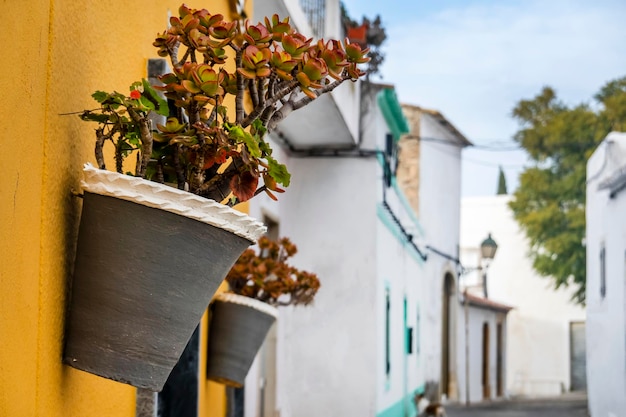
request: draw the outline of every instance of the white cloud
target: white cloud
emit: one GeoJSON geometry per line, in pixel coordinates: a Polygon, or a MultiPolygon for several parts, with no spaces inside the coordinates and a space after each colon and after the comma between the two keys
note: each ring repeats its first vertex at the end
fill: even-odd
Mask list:
{"type": "MultiPolygon", "coordinates": [[[[621,2],[558,0],[547,1],[530,0],[517,2],[460,6],[421,16],[405,24],[396,24],[390,19],[387,27],[389,38],[385,48],[387,59],[382,70],[386,80],[395,84],[401,101],[438,109],[474,142],[510,138],[517,128],[516,122],[508,116],[519,99],[534,97],[545,84],[554,87],[561,98],[571,105],[586,101],[607,81],[626,74],[626,56],[623,52],[626,41],[626,4],[621,2]]],[[[464,195],[493,193],[497,179],[497,167],[484,167],[494,180],[476,177],[480,168],[464,162],[464,195]]],[[[520,155],[513,157],[502,154],[489,159],[500,158],[503,164],[520,164],[523,159],[520,155]]],[[[517,171],[510,170],[509,186],[516,184],[517,171]]],[[[473,159],[482,159],[479,152],[474,151],[473,159]]]]}

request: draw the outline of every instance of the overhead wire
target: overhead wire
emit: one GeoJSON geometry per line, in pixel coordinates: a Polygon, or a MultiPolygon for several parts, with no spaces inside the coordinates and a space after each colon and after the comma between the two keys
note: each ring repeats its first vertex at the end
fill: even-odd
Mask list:
{"type": "MultiPolygon", "coordinates": [[[[476,165],[480,165],[490,167],[501,167],[504,169],[517,169],[522,168],[526,165],[522,164],[504,164],[496,163],[469,158],[458,153],[451,152],[446,150],[439,147],[434,147],[432,149],[450,156],[460,159],[464,162],[468,162],[476,165]]],[[[453,145],[459,148],[462,146],[456,143],[451,141],[432,138],[425,138],[424,141],[439,142],[446,145],[453,145]]]]}

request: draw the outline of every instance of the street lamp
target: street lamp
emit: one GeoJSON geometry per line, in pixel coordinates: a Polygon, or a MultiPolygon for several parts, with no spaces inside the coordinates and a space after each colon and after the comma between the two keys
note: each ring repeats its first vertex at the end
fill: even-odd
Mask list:
{"type": "Polygon", "coordinates": [[[492,260],[495,256],[498,246],[496,242],[495,242],[492,237],[490,232],[487,237],[481,244],[481,254],[483,259],[492,260]]]}
{"type": "MultiPolygon", "coordinates": [[[[467,273],[471,270],[479,270],[482,274],[484,298],[487,298],[487,269],[491,261],[494,259],[498,246],[494,239],[492,237],[490,232],[487,237],[480,245],[481,253],[481,257],[479,261],[479,265],[475,268],[466,270],[467,273]],[[483,260],[485,265],[483,268],[483,260]]],[[[469,381],[470,379],[469,370],[469,303],[467,285],[464,290],[464,302],[465,324],[465,394],[466,406],[469,406],[470,402],[470,396],[469,381]]]]}
{"type": "Polygon", "coordinates": [[[479,266],[479,271],[480,269],[482,273],[483,289],[484,298],[488,298],[487,283],[487,269],[490,263],[495,256],[498,246],[491,236],[491,233],[489,233],[487,238],[481,243],[481,260],[485,260],[485,267],[479,266]]]}

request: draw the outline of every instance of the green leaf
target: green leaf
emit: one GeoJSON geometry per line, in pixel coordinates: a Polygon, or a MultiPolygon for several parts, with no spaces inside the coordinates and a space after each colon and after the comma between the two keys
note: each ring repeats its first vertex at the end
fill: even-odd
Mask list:
{"type": "Polygon", "coordinates": [[[282,184],[283,186],[288,187],[290,183],[291,176],[287,169],[285,165],[280,163],[273,158],[268,156],[267,160],[269,168],[268,171],[269,175],[278,183],[282,184]]]}
{"type": "Polygon", "coordinates": [[[146,110],[150,111],[151,110],[155,110],[155,106],[148,98],[143,95],[138,99],[138,100],[140,104],[143,108],[142,110],[146,110]]]}
{"type": "Polygon", "coordinates": [[[255,119],[252,123],[252,127],[255,133],[257,133],[260,137],[264,137],[267,132],[267,128],[263,125],[263,122],[259,119],[255,119]]]}
{"type": "Polygon", "coordinates": [[[169,116],[169,110],[167,100],[163,99],[159,94],[150,84],[147,80],[144,79],[142,80],[144,91],[143,95],[147,97],[154,105],[156,113],[163,116],[169,116]]]}
{"type": "Polygon", "coordinates": [[[109,120],[109,115],[98,113],[84,112],[78,116],[85,121],[93,121],[104,124],[105,123],[109,120]]]}
{"type": "Polygon", "coordinates": [[[139,146],[141,142],[140,135],[135,131],[130,131],[126,133],[125,137],[131,145],[139,146]]]}
{"type": "Polygon", "coordinates": [[[265,141],[263,139],[259,139],[259,148],[261,149],[263,158],[264,157],[271,156],[273,151],[273,150],[269,144],[265,141]]]}
{"type": "Polygon", "coordinates": [[[103,92],[105,91],[96,91],[96,92],[92,94],[92,96],[97,102],[102,103],[109,97],[109,93],[103,92]]]}
{"type": "Polygon", "coordinates": [[[257,142],[256,138],[239,126],[232,126],[229,131],[229,137],[245,144],[251,156],[257,158],[261,158],[261,151],[259,147],[259,143],[257,142]]]}

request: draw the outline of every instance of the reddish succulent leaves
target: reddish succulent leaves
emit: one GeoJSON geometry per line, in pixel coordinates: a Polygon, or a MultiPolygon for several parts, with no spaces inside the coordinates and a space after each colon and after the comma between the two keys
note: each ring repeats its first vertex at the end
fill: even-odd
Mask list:
{"type": "Polygon", "coordinates": [[[262,301],[272,305],[306,305],[311,303],[320,287],[320,281],[315,274],[305,271],[298,270],[287,263],[288,259],[297,253],[297,247],[287,238],[283,238],[276,242],[263,236],[258,243],[258,253],[251,249],[246,250],[236,262],[226,278],[232,292],[262,301]]]}
{"type": "Polygon", "coordinates": [[[232,177],[230,185],[232,191],[235,196],[241,201],[246,201],[253,197],[257,189],[259,179],[258,175],[254,175],[249,171],[245,171],[232,177]]]}

